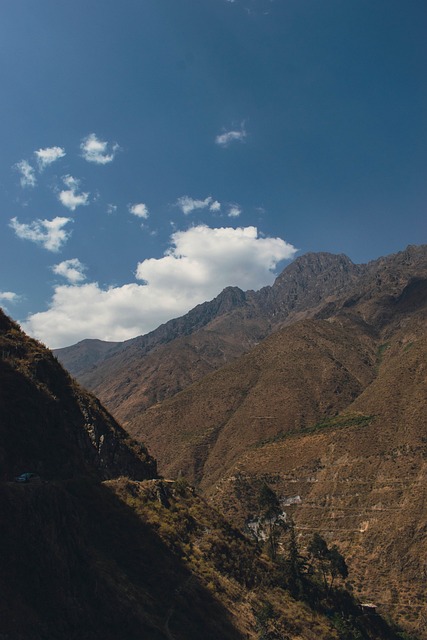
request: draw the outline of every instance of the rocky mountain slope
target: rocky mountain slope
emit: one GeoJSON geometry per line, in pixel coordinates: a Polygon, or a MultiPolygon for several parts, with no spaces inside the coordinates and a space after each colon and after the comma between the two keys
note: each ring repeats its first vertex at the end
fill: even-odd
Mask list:
{"type": "Polygon", "coordinates": [[[393,296],[401,284],[417,273],[424,274],[427,269],[426,247],[409,247],[404,252],[375,261],[366,265],[355,265],[345,256],[322,253],[304,255],[294,261],[279,275],[272,287],[266,287],[257,292],[252,291],[244,292],[236,288],[225,289],[215,300],[200,305],[181,318],[168,322],[149,334],[121,343],[108,344],[90,340],[54,352],[62,363],[87,388],[93,391],[110,410],[125,424],[143,410],[172,396],[248,351],[280,327],[304,318],[313,317],[323,308],[330,315],[342,304],[350,305],[363,296],[393,296]]]}
{"type": "Polygon", "coordinates": [[[402,635],[379,616],[362,614],[340,580],[338,589],[327,588],[301,565],[299,597],[291,596],[287,552],[283,554],[281,564],[262,554],[262,548],[230,525],[182,480],[166,481],[156,477],[156,464],[143,446],[130,439],[94,397],[81,389],[42,345],[24,335],[0,310],[0,453],[1,457],[0,508],[2,527],[0,563],[0,637],[9,640],[115,640],[119,638],[161,640],[195,640],[201,637],[211,640],[236,640],[264,638],[310,640],[336,640],[344,636],[350,640],[401,640],[402,635]],[[27,483],[13,482],[13,475],[30,470],[40,475],[27,483]]]}
{"type": "Polygon", "coordinates": [[[284,326],[243,356],[168,399],[135,416],[127,425],[134,437],[146,439],[159,459],[160,472],[168,475],[183,474],[200,486],[206,496],[238,525],[243,527],[254,510],[254,489],[264,479],[272,484],[294,520],[302,546],[315,529],[347,553],[357,595],[376,601],[384,611],[393,614],[409,630],[427,638],[427,612],[423,588],[427,567],[424,562],[427,549],[426,509],[427,407],[427,278],[425,249],[413,250],[377,262],[361,274],[358,285],[343,296],[318,307],[312,317],[284,326]]]}
{"type": "Polygon", "coordinates": [[[216,299],[198,306],[181,318],[172,320],[149,334],[110,347],[108,342],[101,349],[98,341],[88,340],[54,352],[62,363],[84,386],[92,391],[124,422],[136,412],[173,395],[187,386],[249,350],[282,324],[305,315],[313,314],[320,303],[334,298],[353,283],[364,268],[352,264],[347,257],[328,254],[307,254],[288,266],[272,287],[266,287],[257,292],[251,291],[244,292],[235,287],[226,288],[216,299]]]}
{"type": "Polygon", "coordinates": [[[109,381],[107,367],[118,359],[107,359],[90,373],[94,382],[102,369],[98,390],[135,438],[145,440],[159,461],[159,471],[168,476],[182,474],[197,484],[208,498],[240,527],[253,514],[255,489],[264,479],[272,484],[294,520],[302,546],[315,529],[347,552],[356,594],[379,603],[383,611],[395,615],[406,628],[427,638],[427,612],[422,589],[427,569],[422,562],[427,550],[425,498],[427,380],[426,376],[427,248],[421,245],[361,266],[353,265],[345,256],[305,255],[286,268],[273,285],[258,292],[224,291],[215,303],[217,311],[223,295],[227,300],[226,311],[215,315],[195,332],[185,317],[176,322],[188,332],[138,356],[133,343],[128,348],[129,364],[126,381],[120,375],[120,366],[109,381]]]}

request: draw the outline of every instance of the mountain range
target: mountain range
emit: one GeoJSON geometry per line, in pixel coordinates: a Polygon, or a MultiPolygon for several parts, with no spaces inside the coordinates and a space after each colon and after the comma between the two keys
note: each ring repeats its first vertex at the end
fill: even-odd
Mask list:
{"type": "Polygon", "coordinates": [[[426,374],[427,246],[411,246],[399,253],[357,266],[344,255],[308,254],[297,259],[280,274],[273,285],[256,292],[227,288],[216,298],[146,335],[123,343],[86,342],[54,352],[80,383],[95,393],[135,440],[146,443],[164,477],[185,477],[237,527],[245,528],[256,510],[256,494],[260,483],[269,482],[294,522],[300,546],[304,547],[313,531],[320,531],[329,544],[336,544],[347,556],[351,578],[348,586],[360,597],[375,601],[384,613],[393,615],[407,630],[427,638],[427,611],[424,594],[427,544],[426,481],[427,427],[426,423],[427,385],[426,374]]]}
{"type": "MultiPolygon", "coordinates": [[[[315,554],[297,548],[290,521],[282,527],[280,559],[267,555],[263,538],[251,540],[208,504],[184,478],[169,481],[158,476],[156,462],[144,446],[130,437],[92,395],[82,389],[43,345],[25,335],[14,322],[0,311],[0,511],[2,518],[0,565],[0,637],[5,640],[139,640],[144,637],[150,640],[244,640],[290,640],[339,640],[403,640],[402,632],[379,615],[361,609],[343,583],[348,571],[338,550],[323,545],[322,565],[315,554]],[[328,570],[329,557],[341,560],[328,570]],[[322,581],[322,571],[329,571],[328,581],[322,581]],[[339,565],[339,575],[331,570],[339,565]]],[[[265,523],[265,531],[276,525],[269,516],[265,523]]],[[[262,524],[263,502],[256,507],[262,524]]],[[[274,496],[271,488],[264,488],[263,496],[274,496]]]]}

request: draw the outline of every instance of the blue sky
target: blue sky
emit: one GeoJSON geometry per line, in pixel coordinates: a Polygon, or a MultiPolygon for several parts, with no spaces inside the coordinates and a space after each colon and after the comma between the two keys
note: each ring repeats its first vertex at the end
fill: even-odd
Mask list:
{"type": "Polygon", "coordinates": [[[64,346],[89,336],[118,341],[138,335],[216,295],[228,284],[248,289],[270,284],[289,259],[308,251],[346,253],[354,262],[363,262],[426,241],[426,46],[427,6],[424,0],[104,0],[6,0],[1,7],[0,34],[2,99],[0,103],[0,303],[27,331],[52,347],[64,346]]]}

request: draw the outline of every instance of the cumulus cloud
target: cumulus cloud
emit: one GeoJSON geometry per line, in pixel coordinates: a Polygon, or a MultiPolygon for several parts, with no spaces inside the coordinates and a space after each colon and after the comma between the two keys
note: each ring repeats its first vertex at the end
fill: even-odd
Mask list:
{"type": "Polygon", "coordinates": [[[40,149],[34,152],[36,156],[38,165],[40,171],[42,171],[49,165],[66,155],[64,149],[55,145],[54,147],[51,147],[40,149]]]}
{"type": "Polygon", "coordinates": [[[234,218],[240,216],[242,212],[241,208],[237,205],[232,205],[229,210],[228,215],[228,217],[234,218]]]}
{"type": "Polygon", "coordinates": [[[228,285],[238,286],[244,289],[257,289],[274,281],[274,269],[279,261],[292,258],[296,251],[294,247],[280,238],[261,237],[255,227],[225,228],[215,228],[199,225],[184,231],[177,231],[172,234],[169,248],[160,259],[145,259],[137,265],[136,278],[141,281],[103,289],[96,283],[57,286],[48,310],[28,316],[24,329],[53,348],[74,343],[84,338],[100,338],[106,340],[124,340],[150,331],[169,319],[182,315],[199,303],[215,297],[228,285]]]}
{"type": "Polygon", "coordinates": [[[89,204],[88,197],[89,199],[89,193],[85,192],[78,193],[80,182],[70,175],[63,176],[63,183],[68,189],[60,191],[58,197],[61,203],[67,208],[73,211],[79,206],[85,206],[89,204]]]}
{"type": "Polygon", "coordinates": [[[229,146],[233,142],[243,142],[247,136],[247,134],[243,124],[242,124],[240,129],[236,130],[225,131],[221,134],[217,135],[215,139],[215,143],[220,146],[225,147],[229,146]]]}
{"type": "Polygon", "coordinates": [[[149,217],[149,212],[147,206],[143,203],[135,203],[137,204],[129,205],[129,211],[134,215],[141,218],[146,219],[149,217]]]}
{"type": "Polygon", "coordinates": [[[56,217],[51,220],[43,219],[45,220],[37,219],[29,224],[19,223],[18,219],[15,217],[10,220],[10,226],[19,238],[29,240],[41,245],[46,249],[53,252],[58,252],[71,234],[63,228],[72,220],[64,217],[56,217]]]}
{"type": "Polygon", "coordinates": [[[70,283],[75,284],[79,283],[86,279],[84,272],[86,268],[77,258],[73,258],[52,266],[52,271],[56,274],[62,276],[67,279],[70,283]]]}
{"type": "Polygon", "coordinates": [[[220,211],[221,207],[221,203],[218,201],[216,200],[211,203],[208,209],[212,212],[216,212],[220,211]]]}
{"type": "Polygon", "coordinates": [[[118,207],[114,204],[111,203],[107,204],[107,212],[108,214],[112,214],[116,212],[118,207]]]}
{"type": "Polygon", "coordinates": [[[120,145],[116,144],[110,145],[107,141],[103,141],[97,138],[96,134],[92,133],[83,139],[80,145],[83,157],[86,161],[102,165],[108,164],[113,161],[117,151],[120,145]]]}
{"type": "Polygon", "coordinates": [[[21,174],[20,181],[21,187],[25,188],[26,187],[35,187],[37,182],[36,180],[34,168],[31,166],[27,160],[23,160],[14,165],[14,168],[21,174]]]}

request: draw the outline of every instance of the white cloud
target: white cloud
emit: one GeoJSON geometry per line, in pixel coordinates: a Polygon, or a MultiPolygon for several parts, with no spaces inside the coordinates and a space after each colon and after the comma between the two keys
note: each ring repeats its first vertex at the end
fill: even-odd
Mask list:
{"type": "Polygon", "coordinates": [[[229,210],[228,215],[228,217],[234,218],[240,216],[242,212],[241,208],[237,205],[232,205],[229,210]]]}
{"type": "Polygon", "coordinates": [[[117,206],[117,205],[109,203],[107,206],[107,212],[108,214],[112,214],[116,212],[118,207],[117,206]]]}
{"type": "Polygon", "coordinates": [[[96,134],[92,133],[82,140],[80,147],[82,151],[83,158],[89,162],[104,165],[113,161],[119,146],[118,144],[111,145],[111,151],[108,153],[109,143],[98,139],[96,134]]]}
{"type": "Polygon", "coordinates": [[[19,238],[29,240],[41,245],[46,249],[53,252],[57,252],[67,240],[70,234],[64,228],[66,224],[71,221],[69,218],[60,217],[56,217],[51,220],[44,219],[44,220],[39,219],[29,224],[19,223],[15,216],[10,222],[10,226],[19,238]]]}
{"type": "Polygon", "coordinates": [[[135,203],[137,204],[129,205],[129,211],[134,215],[141,218],[147,219],[149,216],[149,214],[147,206],[143,203],[135,203]]]}
{"type": "Polygon", "coordinates": [[[185,215],[187,215],[195,210],[198,210],[206,208],[210,206],[213,200],[211,196],[208,197],[203,200],[198,199],[194,199],[188,196],[183,196],[177,199],[176,204],[182,211],[185,215]]]}
{"type": "Polygon", "coordinates": [[[221,203],[218,201],[216,200],[210,205],[209,210],[212,212],[216,212],[220,211],[221,207],[221,203]]]}
{"type": "Polygon", "coordinates": [[[8,291],[4,291],[4,292],[0,291],[0,301],[12,302],[13,303],[19,301],[20,297],[19,295],[13,292],[8,291]]]}
{"type": "Polygon", "coordinates": [[[58,197],[60,201],[64,206],[73,211],[79,206],[85,206],[89,204],[88,197],[89,199],[89,193],[85,192],[78,193],[80,181],[69,175],[63,176],[63,182],[69,189],[60,191],[58,197]]]}
{"type": "Polygon", "coordinates": [[[275,268],[279,261],[293,257],[297,249],[281,239],[261,237],[255,227],[237,228],[212,228],[202,225],[172,233],[170,247],[160,259],[145,259],[137,265],[136,276],[144,284],[134,283],[103,289],[96,283],[57,286],[48,310],[28,316],[24,329],[53,348],[74,343],[84,338],[100,338],[106,340],[124,340],[150,331],[169,319],[182,315],[198,304],[217,296],[227,285],[235,285],[245,289],[256,289],[273,282],[275,268]]]}
{"type": "Polygon", "coordinates": [[[224,131],[223,133],[216,136],[215,141],[216,144],[223,147],[227,147],[231,142],[243,142],[247,136],[247,134],[243,124],[242,124],[240,129],[236,130],[224,131]]]}
{"type": "Polygon", "coordinates": [[[32,187],[36,186],[36,181],[35,172],[34,168],[30,165],[28,161],[23,160],[14,165],[14,168],[18,170],[21,175],[20,179],[20,183],[23,188],[28,187],[32,187]]]}
{"type": "Polygon", "coordinates": [[[77,258],[73,258],[62,262],[53,266],[52,270],[55,274],[60,275],[67,279],[70,283],[75,284],[79,283],[86,279],[84,272],[86,268],[77,258]]]}
{"type": "Polygon", "coordinates": [[[64,149],[57,146],[48,148],[40,149],[34,152],[37,158],[38,167],[41,172],[49,165],[66,155],[64,149]]]}

